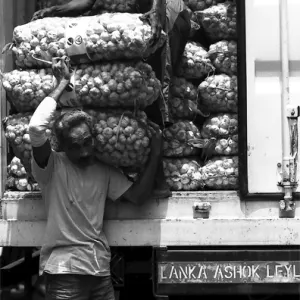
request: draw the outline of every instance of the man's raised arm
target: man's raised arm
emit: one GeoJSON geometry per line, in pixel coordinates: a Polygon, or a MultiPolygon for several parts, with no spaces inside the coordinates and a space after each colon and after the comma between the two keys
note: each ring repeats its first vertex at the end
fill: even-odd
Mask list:
{"type": "Polygon", "coordinates": [[[53,119],[55,111],[57,106],[57,102],[65,89],[69,83],[70,79],[70,75],[69,70],[63,58],[61,58],[58,63],[56,58],[53,61],[53,73],[56,78],[58,82],[57,88],[41,102],[35,111],[30,121],[29,128],[29,133],[31,141],[33,152],[33,156],[36,162],[40,168],[44,168],[47,166],[48,162],[51,152],[51,146],[49,141],[46,135],[46,130],[48,129],[50,121],[53,119]]]}

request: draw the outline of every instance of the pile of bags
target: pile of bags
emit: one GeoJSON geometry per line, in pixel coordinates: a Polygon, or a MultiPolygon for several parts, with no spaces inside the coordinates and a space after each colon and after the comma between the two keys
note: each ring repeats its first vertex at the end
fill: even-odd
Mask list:
{"type": "MultiPolygon", "coordinates": [[[[53,123],[56,117],[63,113],[65,108],[79,108],[85,111],[92,117],[95,137],[95,148],[97,158],[120,168],[142,169],[149,157],[151,136],[150,124],[144,110],[156,100],[161,92],[161,85],[150,65],[143,60],[150,55],[148,44],[151,37],[151,26],[145,21],[140,20],[140,14],[132,14],[132,7],[136,4],[134,0],[110,0],[100,1],[96,0],[95,8],[104,12],[95,16],[86,16],[75,18],[48,18],[37,20],[15,28],[13,34],[13,42],[10,48],[13,52],[17,69],[0,75],[8,99],[18,113],[7,117],[3,120],[5,135],[16,156],[9,166],[9,178],[7,186],[21,190],[34,190],[33,185],[25,182],[30,174],[31,146],[28,128],[31,116],[41,101],[54,90],[57,84],[51,69],[52,57],[70,56],[72,65],[72,77],[69,85],[59,101],[59,109],[47,132],[53,150],[60,151],[58,142],[52,131],[53,123]],[[16,173],[22,176],[16,181],[16,173]]],[[[163,130],[163,166],[167,181],[172,190],[195,191],[205,189],[238,189],[238,105],[236,5],[234,1],[217,0],[207,1],[185,0],[194,16],[193,20],[201,27],[210,43],[204,47],[198,40],[190,40],[187,44],[184,53],[171,81],[169,105],[175,123],[163,130]]],[[[166,35],[162,33],[161,39],[155,48],[151,48],[151,52],[159,48],[166,39],[166,35]]],[[[41,0],[39,9],[49,6],[46,1],[41,0]]],[[[60,4],[62,0],[56,0],[51,5],[60,4]]]]}
{"type": "Polygon", "coordinates": [[[237,70],[237,55],[236,6],[235,1],[215,0],[211,1],[185,0],[192,16],[192,20],[198,23],[210,44],[205,47],[198,41],[194,39],[187,43],[183,56],[175,75],[172,79],[170,105],[172,114],[177,123],[164,131],[165,138],[164,149],[165,160],[164,165],[169,184],[172,190],[192,190],[196,185],[196,190],[203,189],[238,189],[238,93],[237,70]],[[195,179],[191,179],[192,172],[186,170],[195,170],[195,179]],[[186,126],[190,122],[194,126],[186,126]],[[199,116],[203,117],[199,122],[199,116]]]}
{"type": "MultiPolygon", "coordinates": [[[[145,21],[140,21],[141,14],[135,14],[125,13],[130,1],[115,0],[108,6],[108,2],[98,1],[94,5],[103,5],[103,9],[114,10],[114,5],[117,12],[74,18],[47,18],[33,21],[15,28],[13,32],[13,42],[11,46],[17,68],[10,72],[1,74],[2,84],[7,93],[7,98],[18,113],[7,117],[3,121],[5,135],[16,156],[24,166],[28,174],[31,174],[30,162],[32,149],[28,128],[31,117],[34,111],[43,99],[55,89],[57,82],[52,73],[51,62],[53,57],[69,56],[71,60],[72,74],[70,84],[59,100],[57,112],[47,131],[53,149],[57,151],[61,150],[52,129],[55,119],[64,112],[66,108],[80,108],[92,116],[93,122],[96,154],[97,158],[118,167],[142,168],[149,158],[151,134],[146,114],[142,111],[157,99],[161,89],[161,85],[150,65],[143,61],[150,54],[148,44],[151,34],[151,26],[145,21]]],[[[157,47],[161,46],[167,36],[163,32],[157,47]]],[[[45,2],[43,7],[49,6],[45,2]]],[[[150,50],[155,52],[155,47],[150,50]]]]}
{"type": "Polygon", "coordinates": [[[7,173],[6,188],[13,191],[40,191],[39,187],[37,183],[32,181],[30,177],[28,175],[24,167],[19,158],[15,157],[11,160],[11,161],[9,165],[7,167],[7,173]]]}
{"type": "Polygon", "coordinates": [[[51,61],[53,57],[61,57],[65,55],[73,56],[73,60],[82,63],[86,63],[100,61],[130,59],[141,59],[146,57],[162,45],[166,37],[164,34],[157,45],[149,50],[149,43],[151,36],[151,26],[145,22],[140,20],[141,14],[119,13],[105,13],[100,15],[79,17],[75,18],[61,18],[57,17],[41,19],[16,27],[13,32],[13,41],[12,50],[15,55],[15,62],[18,67],[23,68],[49,67],[46,61],[51,61]]]}
{"type": "MultiPolygon", "coordinates": [[[[65,93],[61,98],[59,103],[61,107],[80,107],[84,106],[101,107],[136,107],[142,109],[150,105],[157,99],[160,89],[160,83],[149,64],[139,61],[137,62],[115,62],[91,65],[85,64],[78,65],[73,73],[71,81],[73,88],[65,93]]],[[[23,112],[34,111],[43,99],[53,91],[57,84],[56,80],[52,73],[52,69],[33,69],[29,70],[14,70],[3,75],[2,82],[11,102],[19,112],[23,112]]]]}

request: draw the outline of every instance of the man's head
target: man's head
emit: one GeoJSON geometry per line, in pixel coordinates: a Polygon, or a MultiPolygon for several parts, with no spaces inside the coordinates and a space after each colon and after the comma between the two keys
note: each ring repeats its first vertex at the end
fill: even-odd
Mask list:
{"type": "Polygon", "coordinates": [[[90,116],[86,113],[80,110],[73,110],[64,114],[63,114],[55,121],[54,125],[54,129],[59,145],[60,149],[65,152],[70,161],[80,167],[84,167],[89,165],[91,163],[94,156],[93,145],[94,144],[92,132],[93,132],[92,120],[90,116]]]}

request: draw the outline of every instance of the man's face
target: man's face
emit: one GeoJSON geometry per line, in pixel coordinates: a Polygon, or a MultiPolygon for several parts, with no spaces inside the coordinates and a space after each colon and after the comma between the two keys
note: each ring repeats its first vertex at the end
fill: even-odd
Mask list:
{"type": "Polygon", "coordinates": [[[78,166],[83,168],[91,164],[94,156],[93,145],[93,138],[89,128],[87,124],[83,123],[71,129],[68,137],[65,143],[64,150],[67,156],[70,160],[72,162],[78,166]]]}

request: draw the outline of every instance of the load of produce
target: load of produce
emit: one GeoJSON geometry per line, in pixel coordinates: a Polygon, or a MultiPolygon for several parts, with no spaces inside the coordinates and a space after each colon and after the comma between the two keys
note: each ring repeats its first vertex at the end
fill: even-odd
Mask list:
{"type": "Polygon", "coordinates": [[[226,1],[228,2],[218,4],[210,7],[202,11],[196,11],[195,13],[197,17],[199,23],[203,28],[207,36],[213,41],[219,41],[224,39],[229,40],[238,38],[237,37],[236,23],[237,17],[236,8],[236,4],[233,2],[226,1]]]}
{"type": "Polygon", "coordinates": [[[6,184],[7,188],[11,190],[26,191],[30,191],[34,190],[35,191],[39,190],[39,185],[35,182],[31,182],[24,167],[19,158],[15,157],[14,157],[11,162],[7,167],[7,179],[6,184]]]}
{"type": "Polygon", "coordinates": [[[238,135],[234,135],[227,138],[225,138],[217,139],[215,145],[213,153],[215,155],[230,155],[230,156],[239,154],[238,153],[238,135]]]}
{"type": "MultiPolygon", "coordinates": [[[[92,10],[97,12],[105,10],[105,11],[118,12],[131,12],[133,11],[133,7],[135,7],[136,1],[134,0],[96,0],[94,5],[93,6],[92,10]]],[[[37,2],[38,6],[38,9],[48,8],[55,5],[59,5],[64,4],[70,2],[70,0],[41,0],[37,2]]]]}
{"type": "Polygon", "coordinates": [[[209,48],[208,54],[214,66],[218,72],[223,73],[230,75],[234,75],[237,74],[237,45],[236,41],[227,41],[223,40],[211,45],[209,48]]]}
{"type": "Polygon", "coordinates": [[[170,94],[175,97],[193,100],[197,100],[197,96],[198,92],[197,91],[197,87],[193,85],[193,84],[182,77],[178,77],[174,76],[171,79],[170,90],[170,94]]]}
{"type": "Polygon", "coordinates": [[[236,156],[230,158],[226,157],[219,156],[221,157],[215,157],[205,163],[205,164],[201,169],[202,177],[206,188],[217,190],[226,189],[238,189],[238,157],[236,156]]]}
{"type": "Polygon", "coordinates": [[[220,114],[216,114],[212,115],[206,119],[204,123],[201,131],[201,135],[205,138],[215,137],[219,138],[220,137],[227,137],[232,135],[236,135],[238,132],[238,118],[237,114],[230,114],[218,113],[220,114]]]}
{"type": "Polygon", "coordinates": [[[237,114],[227,114],[219,113],[221,114],[212,115],[208,118],[205,121],[202,128],[201,133],[202,137],[207,139],[211,139],[211,147],[212,153],[210,154],[217,155],[238,155],[238,118],[237,114]]]}
{"type": "Polygon", "coordinates": [[[207,118],[202,127],[201,134],[204,138],[210,139],[214,142],[211,143],[212,149],[212,154],[219,155],[237,155],[238,151],[238,121],[237,114],[225,114],[221,113],[216,115],[212,115],[208,118],[207,118]]]}
{"type": "MultiPolygon", "coordinates": [[[[144,112],[139,111],[135,114],[130,111],[114,111],[112,110],[100,111],[88,109],[86,111],[93,119],[95,139],[95,145],[96,155],[98,159],[119,167],[139,167],[146,163],[150,150],[150,145],[151,133],[147,121],[147,117],[144,112]]],[[[29,124],[32,114],[29,113],[8,116],[4,121],[5,135],[16,156],[20,158],[26,169],[30,174],[31,146],[29,132],[29,124]]],[[[53,150],[60,151],[58,142],[51,130],[55,119],[63,112],[58,110],[56,116],[50,124],[47,133],[53,150]]]]}
{"type": "Polygon", "coordinates": [[[199,85],[198,89],[202,105],[210,112],[232,112],[236,113],[238,109],[237,104],[238,100],[237,87],[237,77],[224,74],[214,75],[208,77],[203,81],[199,85]]]}
{"type": "Polygon", "coordinates": [[[169,100],[169,106],[172,116],[176,119],[180,119],[193,120],[196,116],[198,109],[198,107],[197,100],[193,100],[180,98],[171,96],[169,100]]]}
{"type": "MultiPolygon", "coordinates": [[[[3,122],[4,129],[5,133],[5,136],[8,141],[9,145],[11,146],[16,157],[20,159],[26,170],[29,175],[31,174],[31,163],[30,165],[31,157],[31,152],[32,148],[29,133],[29,123],[33,113],[24,113],[26,114],[18,113],[20,114],[11,115],[5,118],[3,122]]],[[[53,121],[46,133],[50,140],[51,146],[54,150],[58,151],[58,144],[56,139],[54,135],[52,135],[51,130],[53,123],[53,121]]]]}
{"type": "Polygon", "coordinates": [[[205,10],[205,9],[210,7],[219,3],[225,2],[225,0],[184,0],[185,4],[193,11],[200,11],[205,10]]]}
{"type": "MultiPolygon", "coordinates": [[[[160,89],[160,83],[150,65],[140,61],[136,62],[113,62],[94,65],[84,64],[79,65],[75,70],[71,80],[75,89],[64,92],[59,103],[61,107],[76,107],[80,106],[101,107],[135,107],[144,108],[152,103],[157,99],[160,89]]],[[[45,97],[55,89],[57,83],[51,69],[33,69],[24,71],[14,70],[11,72],[3,74],[2,84],[9,96],[9,99],[19,112],[33,111],[45,97]]]]}
{"type": "Polygon", "coordinates": [[[201,79],[208,75],[209,73],[214,71],[215,69],[212,64],[209,58],[208,53],[199,43],[195,42],[187,42],[185,49],[178,67],[177,71],[177,75],[183,77],[187,79],[201,79]]]}
{"type": "Polygon", "coordinates": [[[136,114],[130,111],[106,111],[98,112],[94,110],[86,110],[86,112],[92,116],[94,121],[94,128],[96,139],[96,155],[98,159],[119,167],[138,167],[143,165],[147,162],[150,151],[150,145],[151,133],[147,121],[147,117],[145,113],[139,110],[136,114]]]}
{"type": "Polygon", "coordinates": [[[200,163],[198,159],[189,158],[185,158],[177,159],[179,158],[172,159],[168,158],[164,158],[163,161],[164,175],[165,173],[166,180],[171,190],[176,191],[194,191],[199,190],[203,188],[203,183],[202,176],[200,171],[201,167],[200,163]]]}
{"type": "Polygon", "coordinates": [[[43,69],[39,70],[31,69],[33,70],[24,71],[14,70],[10,72],[1,75],[2,79],[2,84],[6,92],[8,101],[10,101],[12,105],[14,105],[18,112],[28,112],[34,110],[44,98],[54,90],[55,86],[54,78],[52,74],[52,69],[43,69]]]}
{"type": "Polygon", "coordinates": [[[151,26],[138,18],[142,15],[141,14],[119,13],[105,13],[100,15],[74,18],[59,18],[59,17],[40,19],[26,24],[15,27],[13,34],[13,41],[12,50],[16,58],[16,65],[21,68],[48,67],[50,65],[43,60],[51,61],[53,57],[61,57],[65,55],[70,56],[75,62],[87,63],[91,61],[141,58],[145,58],[161,46],[167,35],[162,34],[159,43],[154,47],[149,48],[149,43],[151,36],[151,26]]]}
{"type": "Polygon", "coordinates": [[[196,127],[193,122],[185,120],[180,120],[171,126],[164,129],[163,134],[163,140],[164,156],[169,157],[183,157],[195,155],[199,154],[200,148],[205,147],[205,141],[201,139],[201,134],[199,128],[196,127]]]}

